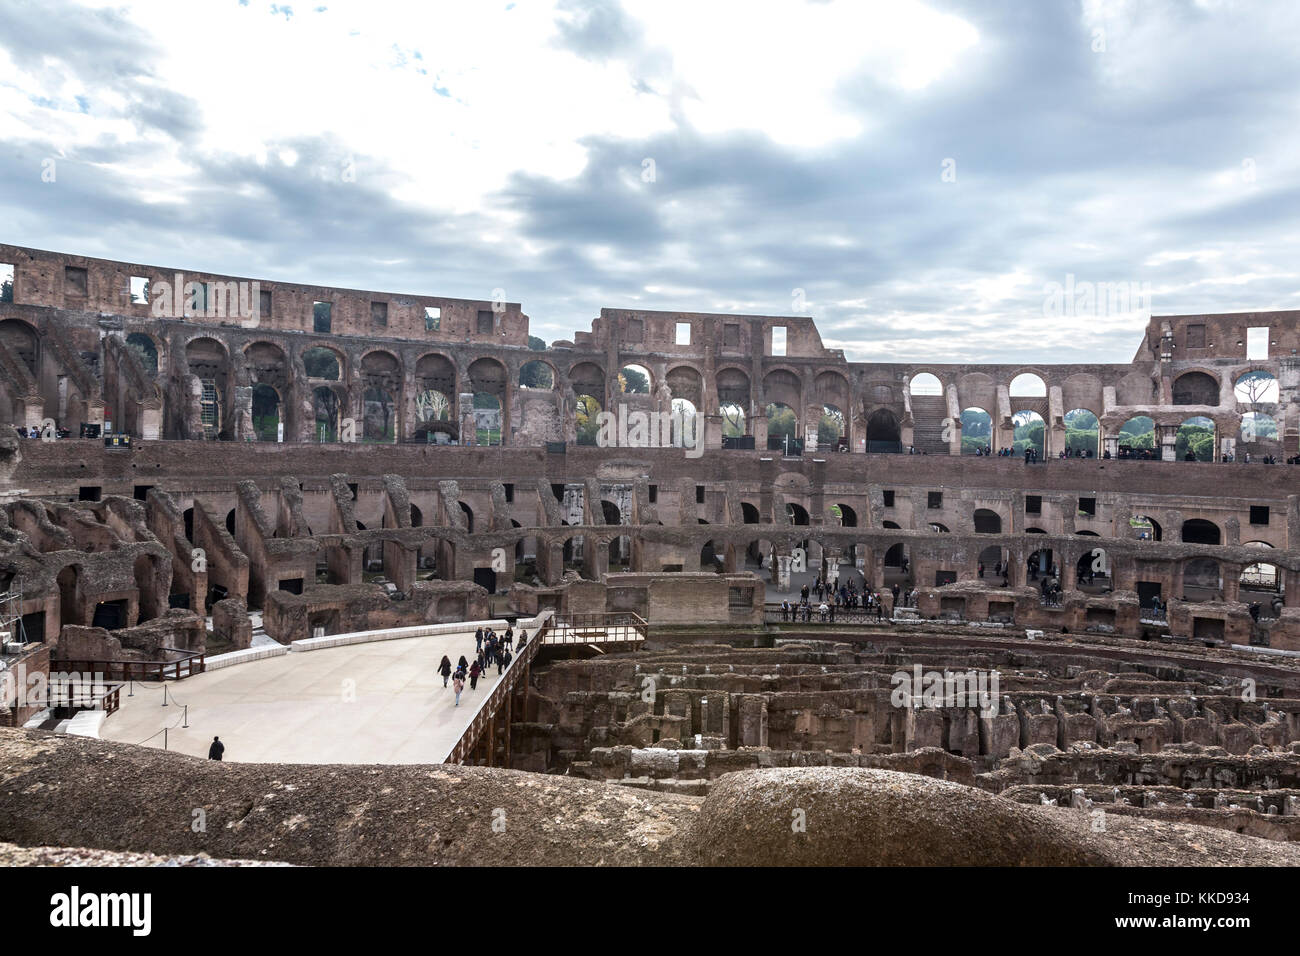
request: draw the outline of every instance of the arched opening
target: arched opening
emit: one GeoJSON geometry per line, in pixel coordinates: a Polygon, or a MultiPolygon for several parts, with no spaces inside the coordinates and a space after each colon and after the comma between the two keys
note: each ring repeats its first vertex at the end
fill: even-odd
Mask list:
{"type": "Polygon", "coordinates": [[[963,410],[960,417],[962,426],[961,449],[963,455],[988,455],[992,449],[992,417],[987,411],[979,407],[971,407],[963,410]]]}
{"type": "Polygon", "coordinates": [[[208,337],[202,337],[190,341],[185,348],[187,370],[199,380],[200,388],[198,407],[202,437],[213,441],[219,437],[230,438],[225,415],[225,396],[228,380],[228,357],[224,346],[216,340],[208,337]]]}
{"type": "Polygon", "coordinates": [[[1183,543],[1213,545],[1221,545],[1221,531],[1216,524],[1206,519],[1197,518],[1184,521],[1181,534],[1183,543]]]}
{"type": "Polygon", "coordinates": [[[832,514],[839,518],[841,527],[856,527],[858,523],[856,512],[853,508],[843,503],[839,503],[831,507],[832,514]]]}
{"type": "Polygon", "coordinates": [[[1046,385],[1040,377],[1033,373],[1021,373],[1014,377],[1009,384],[1009,396],[1013,398],[1018,397],[1045,397],[1047,393],[1046,385]]]}
{"type": "Polygon", "coordinates": [[[464,516],[466,524],[466,531],[472,534],[474,531],[474,521],[475,517],[472,509],[465,501],[458,499],[457,502],[464,516]]]}
{"type": "Polygon", "coordinates": [[[1243,414],[1240,435],[1240,441],[1247,445],[1256,445],[1275,444],[1278,440],[1279,435],[1276,421],[1270,416],[1261,412],[1250,411],[1243,414]]]}
{"type": "Polygon", "coordinates": [[[126,345],[136,356],[143,371],[151,378],[156,377],[159,367],[159,358],[156,345],[150,336],[136,331],[127,335],[125,341],[126,345]]]}
{"type": "Polygon", "coordinates": [[[1256,614],[1261,617],[1274,618],[1279,617],[1284,603],[1283,578],[1277,565],[1265,561],[1246,566],[1241,572],[1239,584],[1239,600],[1250,605],[1258,605],[1252,612],[1252,617],[1256,614]]]}
{"type": "Polygon", "coordinates": [[[375,350],[364,355],[361,360],[362,410],[361,436],[363,441],[383,443],[395,442],[398,437],[398,410],[393,397],[402,393],[402,368],[396,357],[387,351],[375,350]]]}
{"type": "Polygon", "coordinates": [[[990,509],[977,509],[974,513],[973,517],[975,534],[996,534],[1001,533],[1002,523],[1000,515],[990,509]]]}
{"type": "Polygon", "coordinates": [[[1110,560],[1105,549],[1098,547],[1082,553],[1076,564],[1076,588],[1087,593],[1104,593],[1113,589],[1110,560]]]}
{"type": "Polygon", "coordinates": [[[944,393],[942,384],[936,376],[928,372],[923,372],[913,376],[909,384],[909,391],[912,396],[940,396],[944,393]]]}
{"type": "Polygon", "coordinates": [[[576,431],[576,444],[582,445],[596,446],[600,430],[599,417],[602,411],[601,405],[598,399],[591,395],[581,394],[576,397],[575,409],[576,431]]]}
{"type": "Polygon", "coordinates": [[[423,526],[422,516],[422,512],[420,508],[414,504],[410,504],[410,519],[411,527],[416,528],[423,526]]]}
{"type": "Polygon", "coordinates": [[[787,502],[786,507],[787,514],[791,520],[791,524],[806,526],[810,524],[810,517],[808,511],[802,506],[793,502],[787,502]]]}
{"type": "Polygon", "coordinates": [[[1055,578],[1057,570],[1055,563],[1053,550],[1049,548],[1041,548],[1031,553],[1027,560],[1027,569],[1030,581],[1037,581],[1044,578],[1055,578]]]}
{"type": "Polygon", "coordinates": [[[338,353],[329,348],[321,347],[313,347],[303,353],[304,370],[309,378],[338,382],[342,380],[341,365],[338,353]]]}
{"type": "Polygon", "coordinates": [[[990,545],[980,551],[977,560],[977,573],[980,578],[994,579],[1001,576],[1006,570],[1007,552],[1001,545],[990,545]]]}
{"type": "Polygon", "coordinates": [[[710,540],[703,545],[700,554],[700,570],[706,572],[725,573],[727,547],[725,542],[710,540]]]}
{"type": "Polygon", "coordinates": [[[744,408],[737,403],[724,403],[719,405],[718,413],[722,420],[722,433],[725,438],[736,438],[743,437],[746,433],[746,417],[744,408]]]}
{"type": "Polygon", "coordinates": [[[499,446],[503,444],[503,413],[501,401],[495,394],[483,391],[474,392],[475,444],[486,446],[499,446]]]}
{"type": "Polygon", "coordinates": [[[1117,446],[1119,458],[1139,457],[1144,458],[1156,457],[1155,428],[1153,419],[1147,416],[1136,416],[1127,420],[1119,429],[1117,446]]]}
{"type": "Polygon", "coordinates": [[[1162,528],[1157,520],[1146,515],[1139,514],[1131,517],[1129,523],[1136,537],[1140,540],[1160,541],[1162,537],[1162,528]]]}
{"type": "Polygon", "coordinates": [[[1179,376],[1172,384],[1172,404],[1179,406],[1186,405],[1215,406],[1219,405],[1219,382],[1212,376],[1202,371],[1192,371],[1179,376]]]}
{"type": "Polygon", "coordinates": [[[847,443],[844,413],[838,406],[828,404],[823,406],[823,413],[818,424],[818,449],[829,448],[833,449],[841,447],[847,443]]]}
{"type": "Polygon", "coordinates": [[[640,365],[630,364],[619,369],[618,382],[620,394],[634,394],[649,395],[651,391],[651,376],[649,370],[640,365]]]}
{"type": "Polygon", "coordinates": [[[903,604],[903,596],[902,592],[911,587],[913,580],[913,570],[905,542],[899,542],[889,547],[885,552],[883,560],[882,574],[884,587],[891,590],[895,584],[900,588],[899,605],[903,604]]]}
{"type": "Polygon", "coordinates": [[[317,442],[335,442],[339,440],[339,418],[340,400],[334,389],[320,385],[313,390],[312,395],[314,422],[314,435],[317,442]]]}
{"type": "Polygon", "coordinates": [[[39,376],[39,339],[34,329],[28,323],[15,319],[0,320],[0,339],[27,367],[33,376],[39,376]]]}
{"type": "Polygon", "coordinates": [[[228,511],[224,522],[228,532],[232,537],[235,535],[236,527],[236,512],[233,508],[228,511]]]}
{"type": "Polygon", "coordinates": [[[396,441],[396,414],[392,394],[384,388],[372,387],[363,391],[363,440],[367,442],[389,443],[396,441]]]}
{"type": "Polygon", "coordinates": [[[276,389],[264,384],[257,384],[252,390],[252,412],[254,433],[257,441],[264,442],[277,442],[280,438],[279,433],[281,421],[280,414],[280,396],[276,389]]]}
{"type": "Polygon", "coordinates": [[[878,408],[869,415],[866,424],[866,433],[867,451],[871,453],[900,453],[902,449],[900,425],[898,419],[890,409],[878,408]]]}
{"type": "Polygon", "coordinates": [[[445,443],[455,440],[458,435],[458,429],[453,419],[454,406],[450,396],[437,389],[427,388],[417,393],[415,400],[415,412],[416,426],[412,435],[415,440],[430,443],[445,443]]]}
{"type": "Polygon", "coordinates": [[[1280,391],[1277,379],[1267,371],[1260,369],[1247,372],[1238,378],[1234,386],[1234,393],[1237,401],[1244,404],[1275,403],[1279,401],[1280,391]]]}
{"type": "Polygon", "coordinates": [[[756,506],[748,502],[742,502],[741,505],[743,523],[748,524],[758,524],[760,521],[760,514],[756,506]]]}
{"type": "Polygon", "coordinates": [[[688,398],[671,398],[671,411],[674,421],[671,436],[672,446],[694,449],[703,439],[703,423],[697,414],[696,406],[688,398]],[[675,421],[680,421],[682,425],[676,426],[675,421]]]}
{"type": "Polygon", "coordinates": [[[533,360],[523,365],[520,370],[519,377],[519,384],[521,388],[549,390],[554,388],[555,380],[554,371],[548,363],[538,360],[533,360]]]}
{"type": "Polygon", "coordinates": [[[1068,455],[1078,457],[1091,457],[1100,455],[1100,428],[1098,418],[1092,411],[1082,408],[1076,408],[1063,415],[1066,429],[1065,447],[1068,455]]]}
{"type": "Polygon", "coordinates": [[[1016,455],[1023,456],[1026,449],[1033,449],[1040,459],[1044,458],[1046,449],[1045,440],[1046,425],[1042,417],[1035,411],[1021,410],[1012,416],[1014,431],[1013,445],[1016,455]]]}
{"type": "Polygon", "coordinates": [[[928,528],[935,533],[950,533],[950,529],[944,524],[936,522],[930,522],[928,528]]]}
{"type": "Polygon", "coordinates": [[[783,439],[788,437],[793,440],[796,436],[797,430],[797,417],[793,408],[781,402],[774,402],[767,405],[765,411],[768,424],[768,439],[783,439]]]}
{"type": "Polygon", "coordinates": [[[735,368],[724,368],[717,373],[715,384],[718,399],[724,437],[735,438],[743,436],[747,433],[747,415],[751,406],[750,379],[743,371],[735,368]]]}
{"type": "Polygon", "coordinates": [[[1215,460],[1215,426],[1213,421],[1207,417],[1197,416],[1184,421],[1178,428],[1176,439],[1176,456],[1179,461],[1197,461],[1206,462],[1215,460]]]}

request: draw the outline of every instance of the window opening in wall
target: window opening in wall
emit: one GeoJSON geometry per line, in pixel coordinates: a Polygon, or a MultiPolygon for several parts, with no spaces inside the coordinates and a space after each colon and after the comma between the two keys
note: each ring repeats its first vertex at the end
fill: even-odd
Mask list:
{"type": "Polygon", "coordinates": [[[684,322],[677,322],[675,328],[675,344],[679,345],[691,345],[691,324],[684,322]]]}
{"type": "Polygon", "coordinates": [[[439,307],[424,307],[424,318],[426,331],[440,331],[441,315],[439,307]]]}
{"type": "Polygon", "coordinates": [[[78,501],[85,501],[96,502],[101,500],[101,486],[79,486],[78,501]]]}
{"type": "Polygon", "coordinates": [[[1202,324],[1194,324],[1186,326],[1185,343],[1187,348],[1202,348],[1206,347],[1206,326],[1202,324]]]}
{"type": "Polygon", "coordinates": [[[1251,525],[1268,525],[1270,517],[1270,508],[1267,506],[1250,506],[1249,521],[1251,525]]]}
{"type": "Polygon", "coordinates": [[[1082,497],[1078,499],[1078,513],[1089,516],[1095,516],[1096,512],[1096,498],[1084,498],[1082,497]]]}
{"type": "Polygon", "coordinates": [[[1246,349],[1246,359],[1267,359],[1269,354],[1269,341],[1270,329],[1266,327],[1247,328],[1246,349]]]}
{"type": "Polygon", "coordinates": [[[494,330],[494,322],[492,310],[479,310],[477,313],[477,328],[478,334],[483,335],[491,334],[494,330]]]}
{"type": "Polygon", "coordinates": [[[1026,496],[1025,512],[1028,514],[1041,514],[1042,506],[1042,501],[1041,496],[1031,495],[1026,496]]]}
{"type": "Polygon", "coordinates": [[[317,333],[332,333],[332,303],[326,302],[313,302],[313,330],[317,333]]]}
{"type": "Polygon", "coordinates": [[[12,264],[0,263],[0,303],[14,303],[14,267],[12,264]]]}
{"type": "Polygon", "coordinates": [[[890,508],[894,507],[895,499],[895,492],[892,490],[884,490],[882,493],[884,507],[890,508]]]}
{"type": "Polygon", "coordinates": [[[696,504],[703,504],[705,501],[705,496],[706,490],[704,485],[696,485],[696,504]]]}
{"type": "Polygon", "coordinates": [[[724,348],[739,348],[740,344],[740,329],[739,325],[732,324],[724,325],[724,348]]]}
{"type": "Polygon", "coordinates": [[[269,318],[272,314],[272,292],[263,290],[259,294],[259,310],[261,318],[269,318]]]}
{"type": "Polygon", "coordinates": [[[514,499],[514,483],[503,483],[505,499],[507,503],[513,503],[514,499]]]}
{"type": "Polygon", "coordinates": [[[130,300],[132,304],[148,304],[149,286],[149,278],[141,276],[131,276],[129,279],[129,288],[130,300]]]}
{"type": "Polygon", "coordinates": [[[83,296],[88,295],[88,277],[86,268],[67,266],[65,270],[65,291],[71,294],[83,296]]]}
{"type": "Polygon", "coordinates": [[[787,331],[786,327],[772,327],[772,344],[771,355],[777,357],[784,357],[786,354],[787,342],[787,331]]]}
{"type": "Polygon", "coordinates": [[[653,504],[657,502],[657,493],[658,489],[656,484],[650,484],[648,487],[648,499],[649,503],[653,504]]]}
{"type": "Polygon", "coordinates": [[[943,492],[928,492],[928,509],[938,509],[942,508],[943,498],[943,492]]]}
{"type": "Polygon", "coordinates": [[[387,327],[388,323],[388,304],[385,302],[371,302],[371,318],[372,324],[378,327],[387,327]]]}

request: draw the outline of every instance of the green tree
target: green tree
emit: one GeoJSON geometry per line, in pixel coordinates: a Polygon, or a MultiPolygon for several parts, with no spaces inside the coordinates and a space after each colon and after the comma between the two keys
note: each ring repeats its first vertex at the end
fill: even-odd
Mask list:
{"type": "Polygon", "coordinates": [[[794,410],[778,403],[772,403],[766,407],[766,416],[768,420],[768,436],[782,438],[786,436],[795,437],[796,429],[796,422],[794,410]]]}
{"type": "Polygon", "coordinates": [[[528,348],[529,348],[535,351],[544,351],[547,349],[547,345],[545,341],[539,337],[530,334],[528,337],[528,348]]]}

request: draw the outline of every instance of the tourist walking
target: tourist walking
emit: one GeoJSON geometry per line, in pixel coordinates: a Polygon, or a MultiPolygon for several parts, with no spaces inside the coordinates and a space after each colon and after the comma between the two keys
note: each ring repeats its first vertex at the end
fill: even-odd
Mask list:
{"type": "Polygon", "coordinates": [[[437,672],[442,675],[444,682],[444,688],[448,687],[448,681],[452,671],[451,663],[448,656],[443,655],[437,672]]]}
{"type": "Polygon", "coordinates": [[[459,707],[460,698],[464,688],[464,680],[460,671],[457,671],[456,675],[452,682],[455,695],[455,706],[459,707]]]}
{"type": "Polygon", "coordinates": [[[208,756],[209,760],[223,761],[224,745],[220,742],[219,737],[214,736],[212,744],[210,746],[208,756]]]}
{"type": "Polygon", "coordinates": [[[480,661],[476,660],[471,666],[469,670],[470,684],[471,690],[476,690],[477,681],[483,670],[480,661]]]}

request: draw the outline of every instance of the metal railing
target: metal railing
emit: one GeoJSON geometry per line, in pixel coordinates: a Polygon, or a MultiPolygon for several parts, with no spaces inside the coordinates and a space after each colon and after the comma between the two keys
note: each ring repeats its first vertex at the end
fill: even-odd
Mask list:
{"type": "Polygon", "coordinates": [[[164,661],[60,659],[51,662],[51,669],[76,672],[102,674],[105,679],[117,682],[139,681],[144,682],[172,680],[179,680],[206,671],[205,655],[197,652],[177,651],[184,656],[176,660],[164,661]]]}
{"type": "MultiPolygon", "coordinates": [[[[532,637],[512,659],[501,678],[481,705],[443,763],[461,764],[474,753],[502,706],[528,672],[528,667],[548,638],[550,622],[544,622],[532,637]]],[[[495,747],[495,741],[489,741],[490,747],[495,747]]]]}
{"type": "Polygon", "coordinates": [[[634,612],[608,612],[557,617],[547,639],[548,644],[617,644],[643,642],[648,634],[648,623],[634,612]]]}
{"type": "Polygon", "coordinates": [[[806,608],[798,605],[792,605],[786,612],[778,604],[766,604],[764,608],[764,622],[768,624],[795,623],[859,624],[887,623],[892,619],[890,613],[882,607],[876,608],[834,606],[829,604],[825,618],[820,611],[820,605],[810,605],[806,608]]]}

